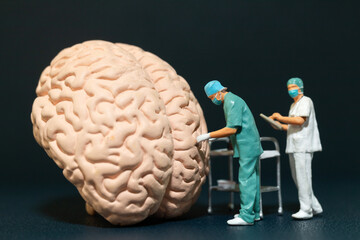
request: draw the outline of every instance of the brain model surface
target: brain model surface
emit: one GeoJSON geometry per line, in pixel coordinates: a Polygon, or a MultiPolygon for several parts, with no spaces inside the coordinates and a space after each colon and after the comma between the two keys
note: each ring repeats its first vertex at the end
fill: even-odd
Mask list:
{"type": "Polygon", "coordinates": [[[88,41],[63,50],[53,59],[50,65],[42,73],[36,91],[38,97],[34,101],[31,117],[35,139],[63,171],[64,176],[75,185],[87,204],[88,213],[94,210],[113,224],[126,225],[137,223],[154,214],[160,217],[170,218],[179,216],[188,211],[198,197],[208,171],[209,148],[206,141],[196,146],[196,136],[208,132],[202,111],[187,82],[167,63],[158,57],[137,47],[124,44],[115,44],[103,41],[88,41]]]}

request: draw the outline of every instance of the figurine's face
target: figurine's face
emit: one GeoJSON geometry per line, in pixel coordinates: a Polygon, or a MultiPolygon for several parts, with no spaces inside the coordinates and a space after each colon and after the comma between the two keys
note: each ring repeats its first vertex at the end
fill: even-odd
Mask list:
{"type": "Polygon", "coordinates": [[[288,91],[296,89],[300,90],[300,88],[295,84],[290,84],[287,86],[288,90],[288,91]]]}
{"type": "Polygon", "coordinates": [[[208,98],[212,101],[216,98],[217,100],[221,100],[221,94],[223,93],[219,92],[216,92],[218,93],[215,93],[209,96],[208,98]]]}

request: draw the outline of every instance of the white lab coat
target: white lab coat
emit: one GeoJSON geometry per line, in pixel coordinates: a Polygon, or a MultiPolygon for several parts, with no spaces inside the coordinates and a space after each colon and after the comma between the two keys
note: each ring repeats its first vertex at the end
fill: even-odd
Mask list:
{"type": "Polygon", "coordinates": [[[289,113],[289,117],[306,117],[306,121],[301,126],[289,124],[287,134],[287,142],[286,151],[289,155],[290,164],[292,176],[296,186],[297,186],[300,205],[300,209],[308,213],[312,213],[312,211],[318,212],[322,212],[322,207],[313,193],[312,184],[312,175],[311,164],[314,152],[323,150],[322,149],[313,103],[309,97],[303,96],[299,101],[291,105],[289,113]]]}
{"type": "Polygon", "coordinates": [[[311,153],[319,151],[322,151],[322,148],[316,119],[314,106],[312,100],[308,97],[304,96],[297,102],[292,104],[290,108],[289,117],[307,117],[305,123],[300,126],[298,125],[293,125],[289,124],[287,134],[287,138],[286,153],[291,153],[304,152],[311,153]]]}

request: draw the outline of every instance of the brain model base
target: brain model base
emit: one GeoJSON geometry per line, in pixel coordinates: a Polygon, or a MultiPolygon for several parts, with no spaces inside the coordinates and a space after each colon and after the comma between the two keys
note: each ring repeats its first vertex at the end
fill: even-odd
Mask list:
{"type": "Polygon", "coordinates": [[[208,131],[201,107],[194,96],[187,82],[167,63],[155,55],[134,46],[103,41],[88,41],[62,50],[43,71],[36,90],[37,96],[33,104],[31,117],[35,139],[62,170],[64,175],[76,187],[86,203],[87,213],[96,212],[113,224],[122,225],[135,224],[154,214],[159,217],[170,218],[179,216],[187,212],[197,199],[208,172],[209,146],[206,142],[196,146],[196,137],[208,131]]]}

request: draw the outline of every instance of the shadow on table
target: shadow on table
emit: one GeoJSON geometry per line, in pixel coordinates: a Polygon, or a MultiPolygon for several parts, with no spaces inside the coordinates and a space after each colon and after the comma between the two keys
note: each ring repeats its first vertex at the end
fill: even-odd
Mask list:
{"type": "MultiPolygon", "coordinates": [[[[236,204],[234,210],[231,210],[228,208],[226,203],[223,204],[217,204],[213,205],[213,213],[208,215],[228,215],[232,216],[234,214],[239,213],[240,206],[236,204]]],[[[299,209],[299,203],[295,202],[289,202],[291,203],[287,203],[283,204],[283,212],[289,214],[296,213],[299,209]]],[[[267,204],[263,206],[263,212],[264,216],[274,215],[278,215],[278,205],[276,204],[271,205],[267,204]]]]}
{"type": "MultiPolygon", "coordinates": [[[[57,221],[70,223],[71,224],[76,224],[96,227],[103,228],[116,228],[120,226],[113,225],[101,216],[97,214],[93,216],[88,215],[85,210],[85,205],[84,201],[81,197],[75,196],[69,196],[67,197],[52,199],[38,206],[36,210],[41,214],[51,218],[57,221]]],[[[137,224],[130,226],[125,227],[131,227],[148,226],[162,224],[169,221],[173,222],[180,221],[178,222],[197,218],[207,215],[207,206],[199,204],[195,204],[189,212],[177,218],[171,219],[162,219],[152,216],[137,224]]]]}

